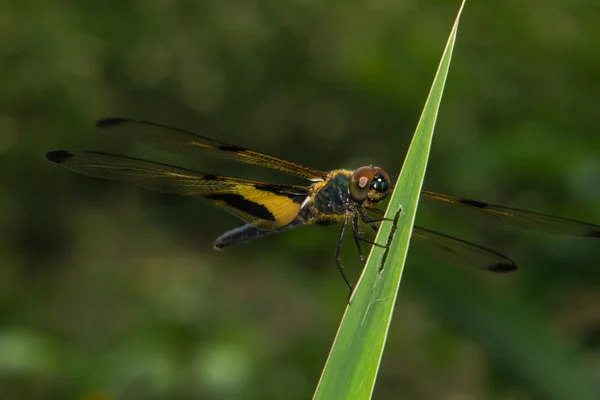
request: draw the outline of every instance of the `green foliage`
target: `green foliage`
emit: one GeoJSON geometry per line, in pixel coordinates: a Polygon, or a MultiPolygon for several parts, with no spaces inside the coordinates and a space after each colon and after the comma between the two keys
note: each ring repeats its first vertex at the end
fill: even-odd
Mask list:
{"type": "MultiPolygon", "coordinates": [[[[306,399],[312,395],[347,298],[333,260],[336,232],[302,228],[222,252],[212,252],[211,240],[240,222],[191,198],[161,195],[73,174],[44,161],[43,154],[57,148],[92,149],[148,158],[214,173],[302,185],[295,179],[207,159],[183,159],[107,138],[92,127],[94,119],[105,116],[132,116],[178,126],[325,170],[374,163],[389,171],[399,171],[457,4],[441,0],[308,2],[304,1],[110,1],[8,0],[0,4],[0,292],[0,392],[3,400],[99,397],[133,400],[172,399],[306,399]]],[[[468,239],[506,253],[520,264],[516,273],[500,276],[439,264],[410,251],[374,397],[380,400],[403,398],[584,399],[598,387],[600,248],[594,243],[520,233],[471,214],[419,207],[418,224],[468,239]]],[[[600,174],[598,122],[600,8],[582,2],[560,0],[549,2],[471,2],[464,17],[424,182],[427,189],[600,223],[600,174]]],[[[343,260],[349,274],[362,268],[350,244],[343,260]]]]}

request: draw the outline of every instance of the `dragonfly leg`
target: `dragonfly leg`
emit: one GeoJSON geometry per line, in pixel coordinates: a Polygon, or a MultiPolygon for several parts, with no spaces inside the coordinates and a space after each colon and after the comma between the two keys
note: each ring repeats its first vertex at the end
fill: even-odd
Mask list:
{"type": "MultiPolygon", "coordinates": [[[[354,238],[358,249],[360,254],[361,252],[360,244],[357,242],[359,241],[372,245],[383,248],[388,248],[386,247],[388,246],[379,244],[360,235],[358,227],[358,215],[359,214],[355,213],[353,218],[353,222],[354,238]]],[[[369,225],[374,228],[375,232],[377,232],[377,228],[372,225],[369,225]]],[[[364,264],[364,262],[363,257],[360,258],[362,259],[364,264]]]]}
{"type": "MultiPolygon", "coordinates": [[[[372,219],[365,214],[363,210],[359,209],[358,208],[358,212],[360,215],[362,220],[367,224],[376,232],[378,232],[378,227],[373,223],[380,222],[385,220],[389,221],[393,221],[394,220],[384,218],[378,219],[372,219]]],[[[373,241],[371,241],[361,236],[360,235],[360,240],[366,243],[380,247],[385,248],[389,247],[388,246],[379,244],[373,241]]]]}
{"type": "Polygon", "coordinates": [[[381,248],[385,248],[389,247],[387,245],[383,245],[370,240],[363,237],[359,235],[358,238],[358,240],[362,241],[362,242],[376,246],[381,248]]]}
{"type": "Polygon", "coordinates": [[[365,239],[360,236],[358,229],[358,214],[354,212],[352,219],[352,223],[353,235],[357,250],[360,258],[363,264],[366,263],[366,258],[361,247],[361,241],[366,241],[365,239]]]}
{"type": "Polygon", "coordinates": [[[373,219],[366,214],[363,209],[359,208],[358,207],[358,211],[360,215],[363,222],[370,224],[376,223],[384,221],[393,221],[393,219],[385,218],[385,217],[373,219]]]}
{"type": "Polygon", "coordinates": [[[341,252],[343,240],[346,229],[348,222],[348,215],[347,215],[342,226],[335,254],[335,258],[338,269],[350,291],[350,295],[352,294],[353,288],[349,282],[345,274],[341,260],[341,252]]]}

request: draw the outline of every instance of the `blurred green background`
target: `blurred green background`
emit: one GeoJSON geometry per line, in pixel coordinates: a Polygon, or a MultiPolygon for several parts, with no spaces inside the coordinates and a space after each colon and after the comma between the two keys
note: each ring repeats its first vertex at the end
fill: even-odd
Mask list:
{"type": "MultiPolygon", "coordinates": [[[[0,4],[0,249],[0,399],[307,399],[312,395],[346,304],[347,291],[332,260],[337,231],[304,228],[219,252],[212,251],[212,239],[241,222],[194,199],[147,192],[131,186],[77,175],[44,161],[45,151],[61,148],[94,149],[170,162],[212,173],[296,183],[294,178],[212,159],[185,159],[124,141],[109,140],[92,127],[96,117],[131,116],[177,126],[325,170],[374,163],[397,175],[457,10],[459,1],[373,0],[318,1],[280,0],[127,1],[5,0],[0,4]]],[[[474,213],[422,207],[418,219],[419,224],[488,245],[513,257],[521,268],[511,275],[492,275],[410,255],[376,389],[375,399],[600,399],[600,249],[598,241],[566,239],[519,231],[474,213]]],[[[600,224],[600,136],[597,131],[600,87],[600,7],[590,0],[468,2],[463,16],[425,183],[428,189],[600,224]]],[[[355,280],[362,268],[349,238],[344,256],[347,272],[355,280]]]]}

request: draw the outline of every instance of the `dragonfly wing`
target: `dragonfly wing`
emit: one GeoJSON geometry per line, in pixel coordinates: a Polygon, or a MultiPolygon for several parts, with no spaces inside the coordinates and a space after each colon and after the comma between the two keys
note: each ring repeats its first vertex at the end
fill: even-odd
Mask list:
{"type": "Polygon", "coordinates": [[[133,183],[141,187],[156,191],[184,195],[196,195],[201,196],[217,207],[225,209],[248,223],[265,230],[278,229],[288,224],[296,218],[303,202],[308,194],[308,188],[301,186],[274,184],[256,181],[218,176],[140,159],[92,151],[78,151],[58,150],[47,153],[46,158],[50,161],[60,164],[76,172],[100,178],[133,183]]]}
{"type": "Polygon", "coordinates": [[[502,254],[491,249],[457,238],[450,236],[421,227],[415,226],[413,230],[413,234],[411,238],[411,245],[418,249],[421,249],[423,254],[428,254],[446,260],[451,261],[458,265],[478,268],[494,272],[509,272],[515,270],[517,267],[514,261],[502,254]]]}
{"type": "Polygon", "coordinates": [[[600,237],[600,226],[584,222],[533,212],[489,204],[475,200],[471,200],[425,190],[421,190],[422,198],[432,200],[443,203],[461,205],[473,209],[478,210],[488,215],[494,216],[503,222],[517,227],[539,231],[552,234],[574,237],[600,237]]]}
{"type": "MultiPolygon", "coordinates": [[[[411,247],[424,254],[433,256],[444,261],[449,261],[455,264],[463,266],[467,266],[494,272],[509,272],[516,269],[516,263],[512,260],[504,255],[491,249],[454,237],[447,235],[418,226],[414,226],[411,241],[411,247]]],[[[366,212],[369,217],[374,220],[380,220],[384,215],[383,211],[376,209],[367,209],[366,212]]],[[[380,223],[370,224],[373,228],[380,223]]]]}
{"type": "Polygon", "coordinates": [[[247,164],[251,164],[276,170],[295,176],[313,180],[322,180],[328,173],[287,161],[273,156],[225,143],[184,130],[142,120],[123,118],[105,118],[97,121],[97,126],[111,132],[120,134],[125,137],[129,137],[144,142],[157,149],[178,153],[196,155],[201,152],[214,154],[216,156],[247,164]]]}

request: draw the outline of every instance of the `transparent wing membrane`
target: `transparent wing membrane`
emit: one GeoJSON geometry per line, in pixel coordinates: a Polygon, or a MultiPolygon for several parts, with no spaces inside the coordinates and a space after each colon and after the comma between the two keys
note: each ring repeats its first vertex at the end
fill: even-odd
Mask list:
{"type": "Polygon", "coordinates": [[[411,238],[411,245],[418,250],[427,255],[449,261],[461,266],[472,267],[486,270],[494,272],[509,272],[515,270],[517,267],[515,262],[506,256],[493,250],[461,239],[430,230],[422,227],[415,226],[413,230],[413,234],[411,238]]]}
{"type": "Polygon", "coordinates": [[[443,203],[462,206],[485,213],[486,214],[497,218],[503,222],[520,228],[529,229],[552,234],[573,237],[600,237],[600,226],[588,223],[534,212],[488,204],[483,202],[447,195],[425,190],[421,192],[424,199],[432,200],[443,203]]]}
{"type": "MultiPolygon", "coordinates": [[[[444,261],[449,261],[456,265],[476,268],[494,272],[510,272],[517,268],[516,263],[505,255],[483,246],[425,228],[414,226],[411,241],[411,249],[413,248],[425,255],[440,259],[444,261]]],[[[372,209],[367,211],[368,216],[375,220],[381,219],[384,215],[383,211],[376,209],[372,209]]]]}
{"type": "Polygon", "coordinates": [[[218,157],[277,170],[287,174],[308,179],[322,179],[326,173],[259,152],[222,142],[184,130],[147,121],[123,118],[105,118],[97,121],[97,126],[109,132],[140,141],[160,150],[195,156],[208,153],[218,157]]]}

